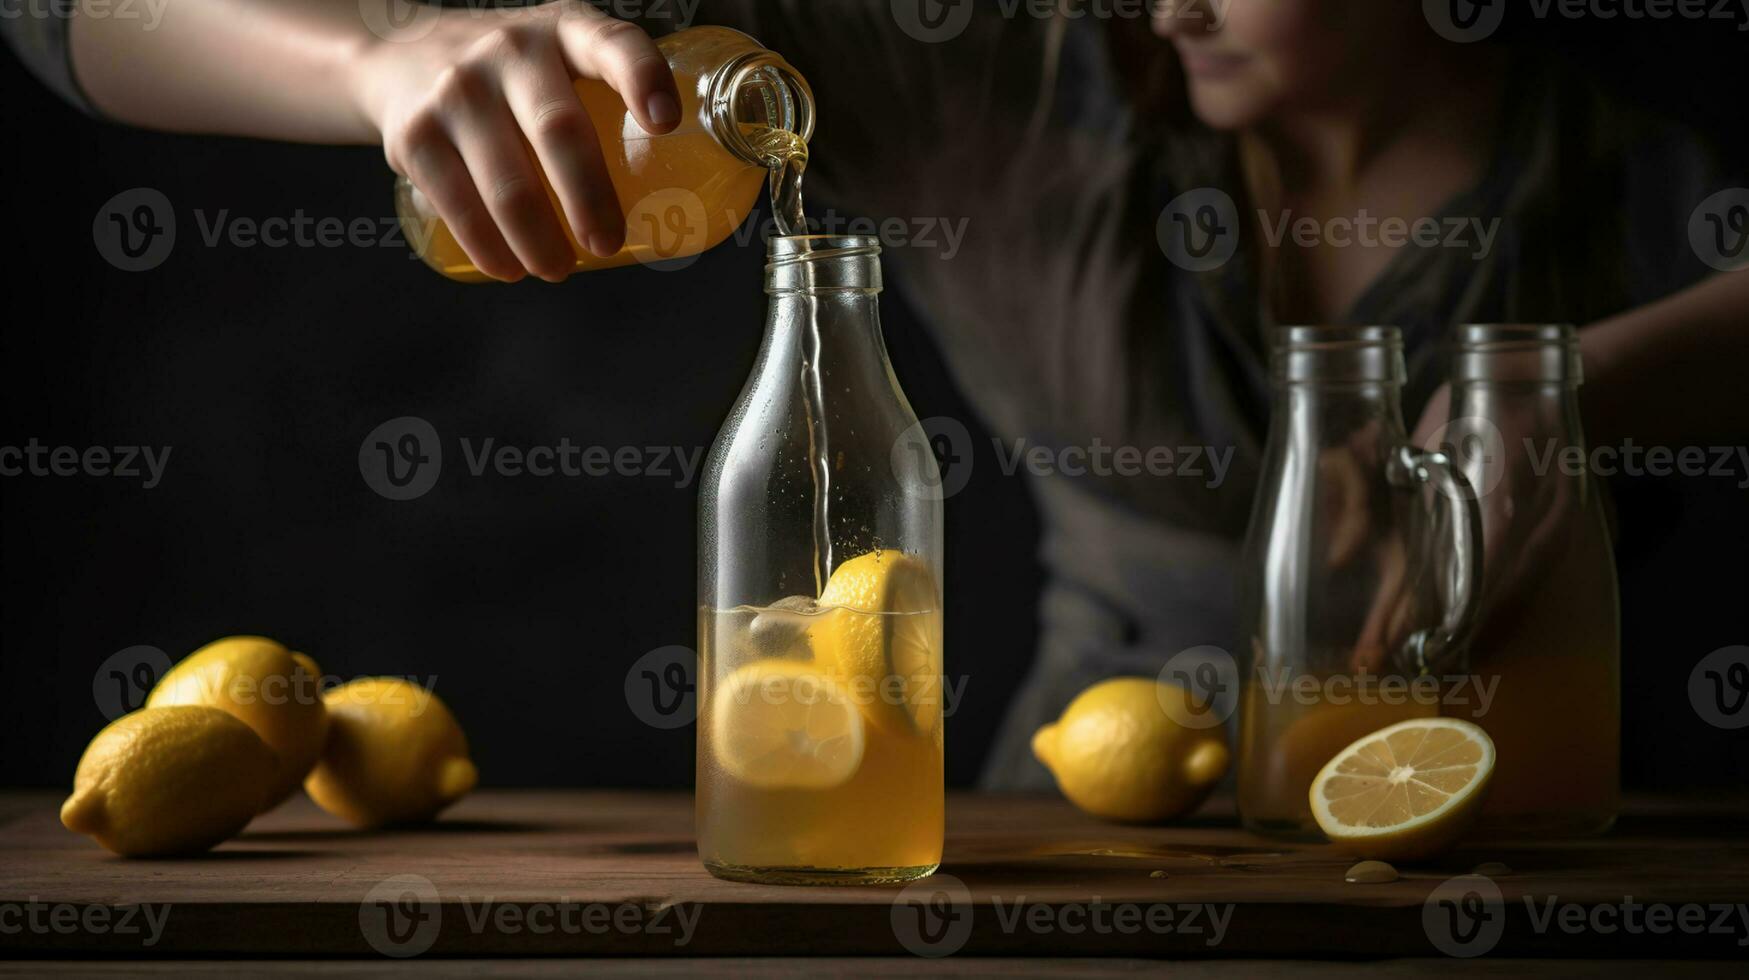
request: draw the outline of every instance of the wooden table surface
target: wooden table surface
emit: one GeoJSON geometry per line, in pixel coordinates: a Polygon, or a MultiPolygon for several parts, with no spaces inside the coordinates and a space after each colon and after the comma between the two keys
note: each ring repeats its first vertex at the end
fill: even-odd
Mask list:
{"type": "Polygon", "coordinates": [[[1593,841],[1472,846],[1388,884],[1345,884],[1349,860],[1323,845],[1289,844],[1245,834],[1218,800],[1189,821],[1163,828],[1119,827],[1089,819],[1058,800],[964,795],[950,799],[947,852],[942,874],[904,888],[794,888],[727,883],[708,876],[694,855],[689,795],[545,791],[477,793],[425,829],[355,833],[300,798],[261,818],[241,837],[198,859],[144,861],[118,859],[57,824],[58,793],[0,793],[0,956],[123,956],[155,960],[222,957],[581,956],[1033,956],[1289,958],[1383,958],[1485,953],[1494,957],[1746,959],[1749,949],[1749,800],[1633,800],[1614,833],[1593,841]],[[1486,861],[1504,864],[1481,880],[1467,876],[1486,861]]]}

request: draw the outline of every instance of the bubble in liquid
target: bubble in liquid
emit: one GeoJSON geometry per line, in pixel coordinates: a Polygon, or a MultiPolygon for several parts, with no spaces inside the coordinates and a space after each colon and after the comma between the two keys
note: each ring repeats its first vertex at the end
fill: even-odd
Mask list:
{"type": "Polygon", "coordinates": [[[756,656],[807,659],[812,656],[807,634],[819,609],[815,600],[808,596],[796,595],[783,598],[760,610],[750,623],[748,631],[754,645],[756,656]]]}

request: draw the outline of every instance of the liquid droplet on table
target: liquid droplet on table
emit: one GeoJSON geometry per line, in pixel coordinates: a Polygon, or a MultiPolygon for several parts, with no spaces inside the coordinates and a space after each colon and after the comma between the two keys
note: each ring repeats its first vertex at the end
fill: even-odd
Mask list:
{"type": "Polygon", "coordinates": [[[1389,863],[1373,860],[1368,860],[1357,863],[1348,869],[1344,876],[1347,883],[1387,883],[1399,880],[1399,874],[1396,868],[1389,863]]]}

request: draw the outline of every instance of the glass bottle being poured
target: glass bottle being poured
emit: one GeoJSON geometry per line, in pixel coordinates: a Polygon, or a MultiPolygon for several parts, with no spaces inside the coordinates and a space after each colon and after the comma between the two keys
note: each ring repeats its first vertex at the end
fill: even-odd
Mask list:
{"type": "MultiPolygon", "coordinates": [[[[626,242],[619,252],[604,259],[577,242],[544,173],[541,178],[576,258],[575,271],[662,262],[698,254],[724,241],[752,212],[762,185],[768,185],[779,235],[806,233],[801,188],[815,116],[813,95],[806,81],[787,61],[741,32],[715,26],[686,29],[656,41],[674,74],[682,102],[681,123],[671,132],[656,137],[644,131],[605,81],[578,79],[574,88],[596,128],[606,166],[625,216],[626,242]]],[[[403,177],[396,183],[396,208],[405,235],[425,263],[447,277],[466,282],[493,281],[477,269],[424,194],[403,177]]]]}

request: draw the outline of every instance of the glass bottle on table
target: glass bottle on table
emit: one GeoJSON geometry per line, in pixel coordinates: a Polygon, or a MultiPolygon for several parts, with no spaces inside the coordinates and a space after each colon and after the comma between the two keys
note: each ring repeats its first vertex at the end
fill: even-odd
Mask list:
{"type": "Polygon", "coordinates": [[[1567,325],[1466,325],[1458,328],[1452,366],[1450,419],[1440,440],[1469,477],[1481,506],[1486,558],[1477,627],[1468,651],[1468,667],[1476,679],[1477,695],[1447,710],[1486,729],[1498,749],[1496,767],[1477,830],[1495,836],[1569,836],[1599,833],[1611,826],[1619,808],[1620,700],[1620,625],[1616,569],[1599,486],[1591,477],[1577,394],[1582,375],[1576,332],[1567,325]]]}
{"type": "MultiPolygon", "coordinates": [[[[778,185],[784,170],[804,168],[815,116],[812,92],[806,81],[786,60],[743,33],[718,26],[700,26],[665,36],[655,42],[673,70],[681,101],[680,123],[671,132],[653,136],[642,129],[617,93],[598,79],[576,79],[575,89],[596,130],[606,166],[626,221],[624,248],[610,257],[597,256],[578,243],[544,172],[540,177],[576,258],[575,271],[668,261],[695,255],[723,242],[751,213],[762,187],[778,185]]],[[[492,281],[474,265],[423,192],[404,177],[396,180],[396,208],[404,234],[424,263],[449,278],[467,282],[492,281]]]]}
{"type": "Polygon", "coordinates": [[[1439,715],[1439,674],[1463,647],[1479,582],[1479,513],[1462,476],[1444,455],[1410,446],[1399,402],[1405,375],[1400,332],[1392,327],[1288,327],[1275,331],[1271,362],[1273,406],[1263,470],[1246,540],[1241,587],[1242,640],[1247,654],[1241,674],[1237,807],[1247,829],[1309,839],[1319,834],[1308,799],[1311,782],[1323,765],[1350,743],[1395,721],[1439,715]]]}
{"type": "Polygon", "coordinates": [[[767,273],[769,320],[755,367],[708,457],[701,490],[699,593],[700,665],[696,801],[698,849],[707,870],[726,879],[774,883],[856,884],[906,881],[932,873],[940,862],[944,830],[942,637],[942,504],[936,459],[888,364],[878,320],[879,250],[873,237],[800,236],[773,239],[767,273]]]}

